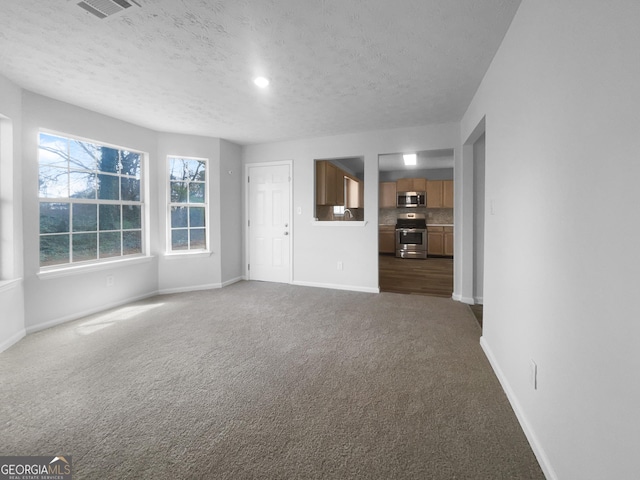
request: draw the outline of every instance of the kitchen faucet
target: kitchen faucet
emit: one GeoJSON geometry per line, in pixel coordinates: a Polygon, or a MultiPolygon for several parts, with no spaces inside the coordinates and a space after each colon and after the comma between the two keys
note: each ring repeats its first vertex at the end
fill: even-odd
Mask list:
{"type": "Polygon", "coordinates": [[[346,208],[344,211],[345,216],[348,211],[350,217],[348,218],[353,219],[354,216],[350,210],[351,209],[346,208]]]}

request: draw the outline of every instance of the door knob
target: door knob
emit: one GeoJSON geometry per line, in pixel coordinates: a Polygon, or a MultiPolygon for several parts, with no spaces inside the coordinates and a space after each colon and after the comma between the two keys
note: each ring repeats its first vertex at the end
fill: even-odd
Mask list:
{"type": "Polygon", "coordinates": [[[289,235],[289,234],[288,230],[287,232],[284,232],[284,235],[289,235]]]}

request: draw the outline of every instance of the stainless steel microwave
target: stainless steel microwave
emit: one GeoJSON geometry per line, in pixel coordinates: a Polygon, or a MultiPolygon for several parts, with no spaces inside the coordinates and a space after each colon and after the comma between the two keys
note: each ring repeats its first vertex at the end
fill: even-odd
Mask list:
{"type": "Polygon", "coordinates": [[[397,192],[397,207],[426,207],[426,192],[397,192]]]}

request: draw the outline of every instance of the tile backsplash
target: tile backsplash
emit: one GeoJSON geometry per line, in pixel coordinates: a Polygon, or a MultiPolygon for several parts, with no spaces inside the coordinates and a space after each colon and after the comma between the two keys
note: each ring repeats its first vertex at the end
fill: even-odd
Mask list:
{"type": "Polygon", "coordinates": [[[454,217],[453,214],[453,209],[449,208],[379,208],[379,224],[385,224],[392,225],[396,223],[397,216],[401,213],[420,213],[425,214],[427,224],[453,224],[454,217]]]}

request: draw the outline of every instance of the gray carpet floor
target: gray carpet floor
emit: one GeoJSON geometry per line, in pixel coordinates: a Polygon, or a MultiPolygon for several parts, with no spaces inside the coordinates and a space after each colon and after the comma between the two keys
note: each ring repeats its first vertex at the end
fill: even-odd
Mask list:
{"type": "Polygon", "coordinates": [[[255,282],[240,282],[224,289],[160,296],[32,334],[0,355],[0,455],[71,455],[75,479],[492,479],[544,479],[543,475],[510,406],[479,345],[480,329],[468,306],[444,298],[391,294],[370,294],[255,282]]]}

